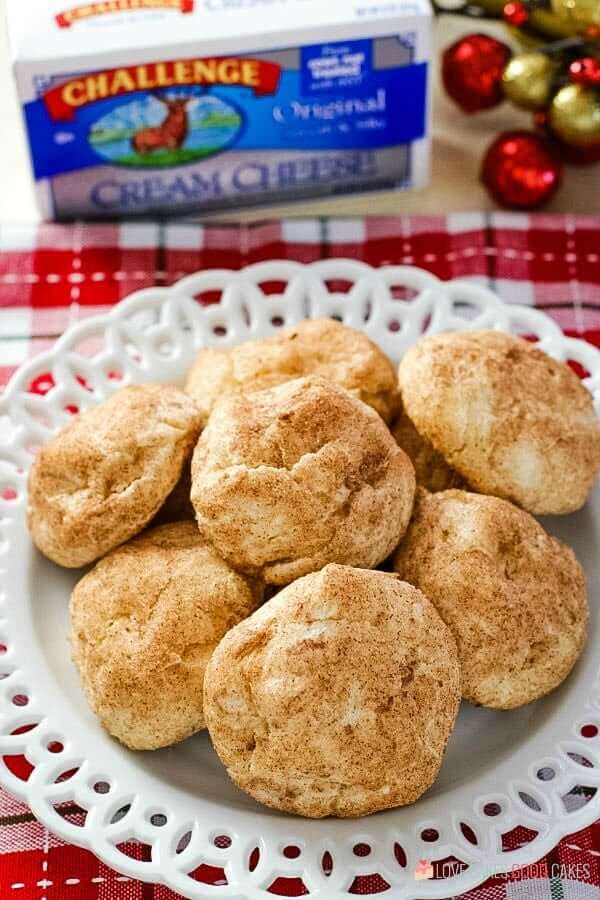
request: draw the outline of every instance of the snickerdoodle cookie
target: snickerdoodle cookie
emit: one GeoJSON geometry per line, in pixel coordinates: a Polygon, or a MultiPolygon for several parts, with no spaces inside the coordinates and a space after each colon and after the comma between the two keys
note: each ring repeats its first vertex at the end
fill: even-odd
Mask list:
{"type": "Polygon", "coordinates": [[[531,515],[502,499],[454,490],[433,494],[419,489],[412,523],[394,558],[394,567],[401,577],[418,587],[429,597],[457,640],[461,664],[463,697],[476,704],[506,710],[523,705],[552,691],[568,676],[584,647],[588,615],[585,576],[571,549],[549,535],[531,515]]]}
{"type": "Polygon", "coordinates": [[[105,728],[132,749],[155,749],[179,742],[205,726],[202,695],[205,669],[212,652],[227,631],[256,609],[262,597],[259,585],[234,572],[202,539],[194,522],[181,522],[152,529],[108,554],[76,585],[71,598],[71,635],[73,655],[88,702],[105,728]]]}
{"type": "Polygon", "coordinates": [[[511,335],[493,331],[442,334],[423,339],[406,353],[398,369],[404,408],[417,429],[474,490],[513,501],[528,511],[539,514],[574,512],[584,504],[600,468],[600,424],[590,394],[567,365],[554,360],[529,343],[511,335]]]}
{"type": "Polygon", "coordinates": [[[229,349],[210,348],[200,351],[188,376],[186,390],[193,396],[206,420],[216,401],[224,394],[236,391],[254,391],[269,388],[293,379],[312,374],[318,375],[345,388],[377,411],[386,422],[390,421],[396,409],[397,399],[397,379],[393,365],[383,352],[365,335],[334,320],[305,320],[266,339],[250,341],[229,349]]]}
{"type": "Polygon", "coordinates": [[[460,703],[460,675],[455,641],[428,599],[419,591],[390,574],[330,565],[293,583],[225,637],[213,655],[206,672],[204,701],[207,724],[216,750],[234,782],[261,803],[284,811],[315,818],[329,815],[352,817],[415,802],[431,785],[437,776],[460,703]]]}
{"type": "Polygon", "coordinates": [[[441,454],[433,448],[432,444],[425,438],[420,435],[404,410],[403,410],[392,427],[392,434],[401,448],[407,453],[415,469],[417,484],[433,492],[455,488],[464,487],[464,479],[448,465],[441,454]]]}
{"type": "Polygon", "coordinates": [[[268,583],[282,585],[332,562],[371,568],[389,556],[406,530],[413,504],[415,485],[414,468],[376,412],[341,387],[315,376],[286,382],[274,388],[247,394],[231,394],[218,402],[199,441],[192,460],[192,499],[200,529],[218,552],[238,570],[263,577],[268,583]]]}
{"type": "Polygon", "coordinates": [[[94,561],[144,528],[157,512],[180,478],[184,464],[196,443],[200,429],[200,417],[192,399],[174,386],[144,385],[123,388],[99,405],[77,416],[38,452],[31,469],[29,479],[28,524],[35,544],[50,559],[64,566],[77,567],[94,561]]]}

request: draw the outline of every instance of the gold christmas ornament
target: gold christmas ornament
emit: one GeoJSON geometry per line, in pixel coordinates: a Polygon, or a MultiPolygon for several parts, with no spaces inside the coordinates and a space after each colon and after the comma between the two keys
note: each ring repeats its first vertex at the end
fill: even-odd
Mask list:
{"type": "Polygon", "coordinates": [[[600,91],[577,84],[571,84],[560,89],[555,96],[550,107],[549,119],[550,125],[554,132],[567,143],[580,147],[589,147],[600,145],[600,91]]]}
{"type": "Polygon", "coordinates": [[[600,26],[600,0],[551,0],[552,9],[560,18],[578,26],[584,29],[588,26],[592,25],[596,25],[600,26]]]}
{"type": "Polygon", "coordinates": [[[510,60],[503,73],[502,84],[505,96],[515,105],[523,109],[536,111],[546,108],[550,100],[552,82],[555,70],[555,64],[546,54],[539,52],[529,52],[517,55],[510,60]]]}

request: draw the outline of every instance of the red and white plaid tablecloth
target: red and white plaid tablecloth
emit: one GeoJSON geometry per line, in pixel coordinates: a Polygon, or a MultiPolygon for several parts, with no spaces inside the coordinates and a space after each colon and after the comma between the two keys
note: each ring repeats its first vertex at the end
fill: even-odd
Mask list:
{"type": "MultiPolygon", "coordinates": [[[[242,225],[155,224],[150,223],[0,226],[0,387],[20,364],[49,346],[72,322],[95,315],[138,288],[167,284],[202,268],[237,268],[274,257],[309,262],[328,257],[352,257],[374,265],[413,264],[428,269],[443,279],[468,278],[490,286],[507,301],[536,306],[554,318],[565,331],[600,345],[600,217],[493,214],[463,214],[447,216],[320,220],[312,219],[242,225]]],[[[27,808],[0,790],[0,900],[177,900],[172,891],[123,878],[98,861],[91,853],[61,843],[36,822],[27,808]]],[[[600,822],[567,838],[537,866],[491,879],[483,886],[464,896],[472,900],[598,900],[600,896],[600,822]]],[[[365,858],[365,876],[355,880],[351,893],[378,893],[387,886],[371,872],[365,858]]],[[[298,893],[298,884],[275,882],[272,892],[287,895],[298,893]]],[[[201,880],[218,881],[223,872],[203,866],[196,874],[201,880]]],[[[41,394],[50,387],[49,381],[41,376],[31,388],[41,394]]],[[[19,759],[6,762],[26,774],[19,759]]],[[[525,840],[527,836],[515,833],[512,841],[525,840]]]]}

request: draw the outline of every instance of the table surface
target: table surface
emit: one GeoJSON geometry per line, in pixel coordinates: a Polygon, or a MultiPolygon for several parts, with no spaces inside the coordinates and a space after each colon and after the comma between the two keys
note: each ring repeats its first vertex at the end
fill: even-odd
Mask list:
{"type": "MultiPolygon", "coordinates": [[[[505,104],[489,112],[471,117],[461,114],[441,91],[436,64],[433,114],[434,134],[432,179],[430,187],[420,192],[367,195],[269,209],[267,215],[273,217],[308,215],[347,216],[449,213],[455,211],[482,211],[496,208],[477,178],[484,148],[504,129],[530,127],[530,116],[505,104]]],[[[39,217],[34,201],[27,153],[10,70],[10,60],[4,27],[0,27],[0,174],[0,222],[36,221],[39,217]]],[[[547,208],[548,212],[600,213],[600,164],[586,168],[569,168],[563,188],[547,208]]],[[[463,17],[445,16],[435,24],[436,45],[442,49],[463,33],[476,30],[493,33],[505,40],[507,36],[502,26],[494,22],[472,23],[463,17]]],[[[266,217],[263,210],[234,216],[228,211],[227,219],[251,220],[266,217]]],[[[0,0],[0,17],[3,17],[5,0],[0,0]]]]}

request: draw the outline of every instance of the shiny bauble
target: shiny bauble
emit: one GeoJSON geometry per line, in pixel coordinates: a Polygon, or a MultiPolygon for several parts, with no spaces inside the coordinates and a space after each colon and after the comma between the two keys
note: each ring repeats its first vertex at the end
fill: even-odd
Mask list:
{"type": "Polygon", "coordinates": [[[569,144],[563,141],[554,133],[548,128],[546,131],[547,136],[552,140],[565,164],[572,166],[582,167],[586,167],[594,165],[600,162],[600,143],[586,147],[569,144]]]}
{"type": "Polygon", "coordinates": [[[548,202],[560,185],[562,179],[563,167],[560,157],[552,143],[544,137],[537,134],[523,131],[515,131],[501,134],[489,148],[484,158],[481,174],[481,179],[491,194],[500,205],[513,209],[530,210],[537,208],[548,202]]]}
{"type": "Polygon", "coordinates": [[[595,25],[600,27],[600,4],[599,0],[551,0],[552,9],[559,18],[581,29],[595,25]]]}
{"type": "Polygon", "coordinates": [[[520,0],[512,0],[504,5],[502,13],[504,21],[509,25],[519,28],[528,23],[530,15],[527,6],[520,0]]]}
{"type": "Polygon", "coordinates": [[[560,145],[563,158],[567,164],[581,167],[585,167],[595,165],[600,161],[600,142],[598,145],[589,147],[577,147],[561,143],[560,145]]]}
{"type": "Polygon", "coordinates": [[[515,105],[523,109],[535,111],[542,110],[547,106],[551,98],[552,85],[556,69],[556,63],[546,54],[534,51],[517,55],[510,60],[503,73],[502,84],[505,96],[515,105]]]}
{"type": "Polygon", "coordinates": [[[485,34],[472,34],[459,39],[444,52],[442,62],[442,76],[444,85],[449,96],[468,114],[491,108],[502,102],[503,94],[501,82],[504,69],[512,53],[507,45],[485,34]]]}
{"type": "Polygon", "coordinates": [[[600,90],[578,84],[568,84],[560,89],[554,97],[549,110],[549,125],[562,141],[577,147],[594,147],[600,143],[600,90]]]}
{"type": "Polygon", "coordinates": [[[595,85],[600,86],[600,58],[590,57],[583,57],[572,62],[569,67],[568,71],[569,79],[571,82],[589,86],[595,85]]]}

